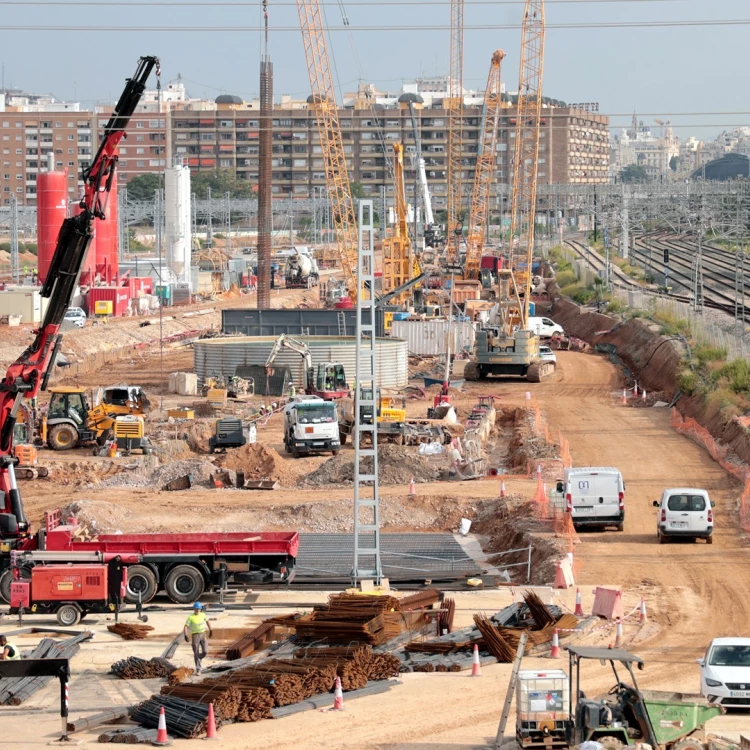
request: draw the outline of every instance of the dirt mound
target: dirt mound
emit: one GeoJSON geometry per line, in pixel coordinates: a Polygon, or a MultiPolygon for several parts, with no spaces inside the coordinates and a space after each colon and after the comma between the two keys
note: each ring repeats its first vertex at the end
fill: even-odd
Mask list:
{"type": "Polygon", "coordinates": [[[259,443],[245,445],[236,449],[231,449],[216,459],[216,464],[226,469],[236,472],[244,472],[247,479],[258,480],[262,479],[276,481],[288,485],[294,484],[298,477],[289,461],[285,459],[275,450],[259,443]]]}
{"type": "Polygon", "coordinates": [[[50,478],[56,484],[64,486],[74,486],[98,483],[122,472],[124,467],[110,460],[102,459],[96,462],[86,461],[61,461],[47,460],[46,458],[39,463],[49,468],[50,478]]]}
{"type": "MultiPolygon", "coordinates": [[[[441,473],[440,462],[442,457],[434,459],[418,455],[418,448],[386,444],[378,448],[379,483],[386,485],[408,484],[413,477],[416,482],[431,482],[439,479],[441,473]]],[[[322,486],[330,484],[348,484],[353,482],[354,474],[354,456],[351,452],[332,457],[303,480],[302,484],[309,486],[322,486]]],[[[364,471],[372,471],[372,461],[366,457],[361,464],[364,471]]]]}
{"type": "Polygon", "coordinates": [[[191,450],[198,453],[209,453],[209,439],[213,433],[214,420],[195,420],[186,431],[186,437],[187,443],[191,450]]]}
{"type": "Polygon", "coordinates": [[[120,530],[123,522],[130,515],[130,511],[119,506],[108,502],[83,499],[71,503],[62,509],[62,518],[66,519],[71,515],[75,517],[80,525],[88,529],[89,534],[112,533],[120,530]]]}
{"type": "Polygon", "coordinates": [[[210,475],[216,471],[216,466],[208,461],[196,459],[171,462],[152,470],[143,470],[119,474],[99,483],[98,487],[149,487],[158,491],[167,483],[182,476],[191,475],[193,486],[210,486],[210,475]]]}

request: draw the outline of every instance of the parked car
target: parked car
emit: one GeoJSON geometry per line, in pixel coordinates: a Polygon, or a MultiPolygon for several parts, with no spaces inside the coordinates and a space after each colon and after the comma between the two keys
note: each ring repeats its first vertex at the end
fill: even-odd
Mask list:
{"type": "Polygon", "coordinates": [[[705,655],[697,660],[701,668],[701,694],[711,701],[726,707],[750,708],[750,638],[728,637],[714,638],[706,650],[705,655]]]}
{"type": "Polygon", "coordinates": [[[564,336],[564,328],[547,317],[536,317],[532,316],[527,319],[527,328],[535,333],[539,338],[550,338],[555,335],[564,336]]]}
{"type": "Polygon", "coordinates": [[[553,362],[556,366],[557,360],[556,355],[554,351],[550,347],[546,346],[539,346],[539,353],[540,359],[553,362]]]}
{"type": "Polygon", "coordinates": [[[558,483],[558,492],[562,488],[565,494],[566,509],[570,514],[575,528],[586,526],[603,528],[614,525],[618,531],[622,531],[624,526],[625,500],[625,486],[620,470],[612,467],[577,467],[565,470],[565,481],[558,483]]]}
{"type": "Polygon", "coordinates": [[[76,327],[83,328],[85,325],[87,318],[86,314],[82,308],[78,307],[70,307],[66,312],[64,316],[64,321],[76,327]]]}
{"type": "Polygon", "coordinates": [[[707,544],[712,544],[713,538],[712,534],[714,525],[713,510],[715,503],[711,501],[706,490],[694,488],[675,488],[664,490],[661,500],[654,501],[654,507],[660,508],[657,519],[657,536],[660,543],[667,543],[674,537],[691,538],[695,541],[700,538],[705,539],[707,544]]]}

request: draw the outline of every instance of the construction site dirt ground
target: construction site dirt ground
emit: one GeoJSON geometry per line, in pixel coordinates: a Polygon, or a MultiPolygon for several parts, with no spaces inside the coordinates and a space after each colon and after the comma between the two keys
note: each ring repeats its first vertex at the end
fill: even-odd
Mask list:
{"type": "MultiPolygon", "coordinates": [[[[744,540],[736,518],[741,487],[713,462],[705,450],[671,429],[668,409],[623,407],[619,402],[620,376],[613,364],[600,355],[560,352],[555,377],[533,387],[521,382],[488,381],[468,384],[465,392],[454,400],[459,409],[475,402],[478,395],[497,395],[499,406],[522,406],[530,389],[546,415],[554,437],[560,429],[569,442],[574,465],[617,466],[626,482],[625,532],[583,532],[575,549],[578,578],[589,598],[591,585],[622,585],[627,606],[645,596],[649,609],[649,627],[626,630],[626,646],[645,659],[647,668],[637,675],[642,688],[695,694],[699,688],[699,670],[695,662],[714,636],[750,636],[750,572],[744,540]],[[716,502],[715,543],[657,545],[654,500],[669,486],[705,487],[716,502]]],[[[304,713],[273,722],[225,727],[222,731],[224,748],[267,747],[455,748],[484,747],[494,737],[511,667],[500,665],[484,668],[482,678],[472,679],[465,674],[405,674],[402,685],[385,694],[350,702],[343,714],[304,713]]],[[[74,500],[108,503],[123,514],[123,530],[151,530],[191,528],[297,528],[297,521],[314,520],[317,509],[337,507],[343,517],[351,507],[350,487],[285,488],[265,493],[199,489],[178,493],[155,493],[153,488],[127,489],[69,486],[40,481],[23,485],[25,503],[35,521],[43,511],[74,500]],[[293,512],[301,503],[307,508],[305,514],[293,512]]],[[[456,503],[464,513],[475,501],[497,497],[497,480],[456,483],[432,482],[417,485],[417,499],[408,499],[408,485],[388,485],[380,489],[385,501],[404,508],[407,517],[426,504],[436,509],[456,503]]],[[[34,747],[50,740],[60,721],[51,712],[55,699],[43,713],[20,708],[2,712],[2,744],[34,747]]],[[[711,721],[709,730],[734,737],[750,728],[750,713],[734,712],[711,721]]],[[[461,594],[461,607],[490,613],[498,610],[498,592],[461,594]]],[[[586,693],[595,695],[611,686],[611,674],[593,665],[586,693]]],[[[258,434],[259,440],[279,449],[280,425],[276,416],[258,434]]],[[[114,646],[98,657],[109,663],[129,653],[140,654],[141,643],[114,646]]],[[[534,482],[515,477],[508,482],[509,491],[531,497],[534,482]]],[[[87,669],[87,653],[104,645],[97,640],[84,646],[72,671],[87,669]]],[[[327,460],[323,457],[296,461],[301,477],[327,460]]],[[[427,401],[409,402],[410,413],[426,409],[427,401]]],[[[547,667],[563,663],[538,660],[527,664],[547,667]]],[[[84,709],[72,696],[73,714],[84,709]]],[[[596,637],[612,639],[610,631],[596,637]]],[[[304,592],[296,600],[309,600],[304,592]]]]}

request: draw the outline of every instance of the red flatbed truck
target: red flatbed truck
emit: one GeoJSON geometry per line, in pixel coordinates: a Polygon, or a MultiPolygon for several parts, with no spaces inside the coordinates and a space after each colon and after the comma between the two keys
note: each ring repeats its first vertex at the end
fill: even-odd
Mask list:
{"type": "MultiPolygon", "coordinates": [[[[24,402],[34,400],[46,388],[62,341],[61,325],[74,293],[92,239],[95,218],[104,220],[118,159],[117,148],[145,90],[148,77],[154,69],[159,75],[159,60],[150,56],[140,58],[134,77],[129,79],[104,129],[102,140],[91,164],[82,171],[84,193],[79,204],[80,212],[63,221],[47,277],[41,289],[41,296],[48,299],[45,316],[32,342],[9,368],[0,382],[0,596],[9,602],[12,579],[11,553],[40,551],[55,555],[61,564],[76,564],[76,553],[98,552],[125,556],[139,554],[142,562],[128,564],[128,601],[147,601],[163,588],[174,601],[189,602],[198,598],[205,591],[223,587],[224,582],[248,580],[259,573],[267,579],[277,573],[287,579],[294,567],[299,541],[297,532],[235,532],[231,533],[102,535],[90,541],[78,541],[74,536],[78,524],[61,522],[59,511],[47,515],[44,529],[34,534],[26,516],[15,473],[14,429],[24,402]]],[[[20,568],[21,577],[31,572],[20,568]]]]}

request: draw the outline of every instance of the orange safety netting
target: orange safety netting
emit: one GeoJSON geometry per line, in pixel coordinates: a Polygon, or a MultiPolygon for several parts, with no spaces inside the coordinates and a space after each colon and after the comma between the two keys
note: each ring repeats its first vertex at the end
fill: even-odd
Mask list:
{"type": "Polygon", "coordinates": [[[742,527],[745,531],[750,531],[750,473],[747,466],[730,460],[726,450],[719,445],[707,429],[690,417],[685,418],[675,408],[671,409],[671,425],[676,431],[693,439],[705,447],[713,459],[726,471],[744,483],[744,487],[740,502],[739,514],[742,527]]]}

